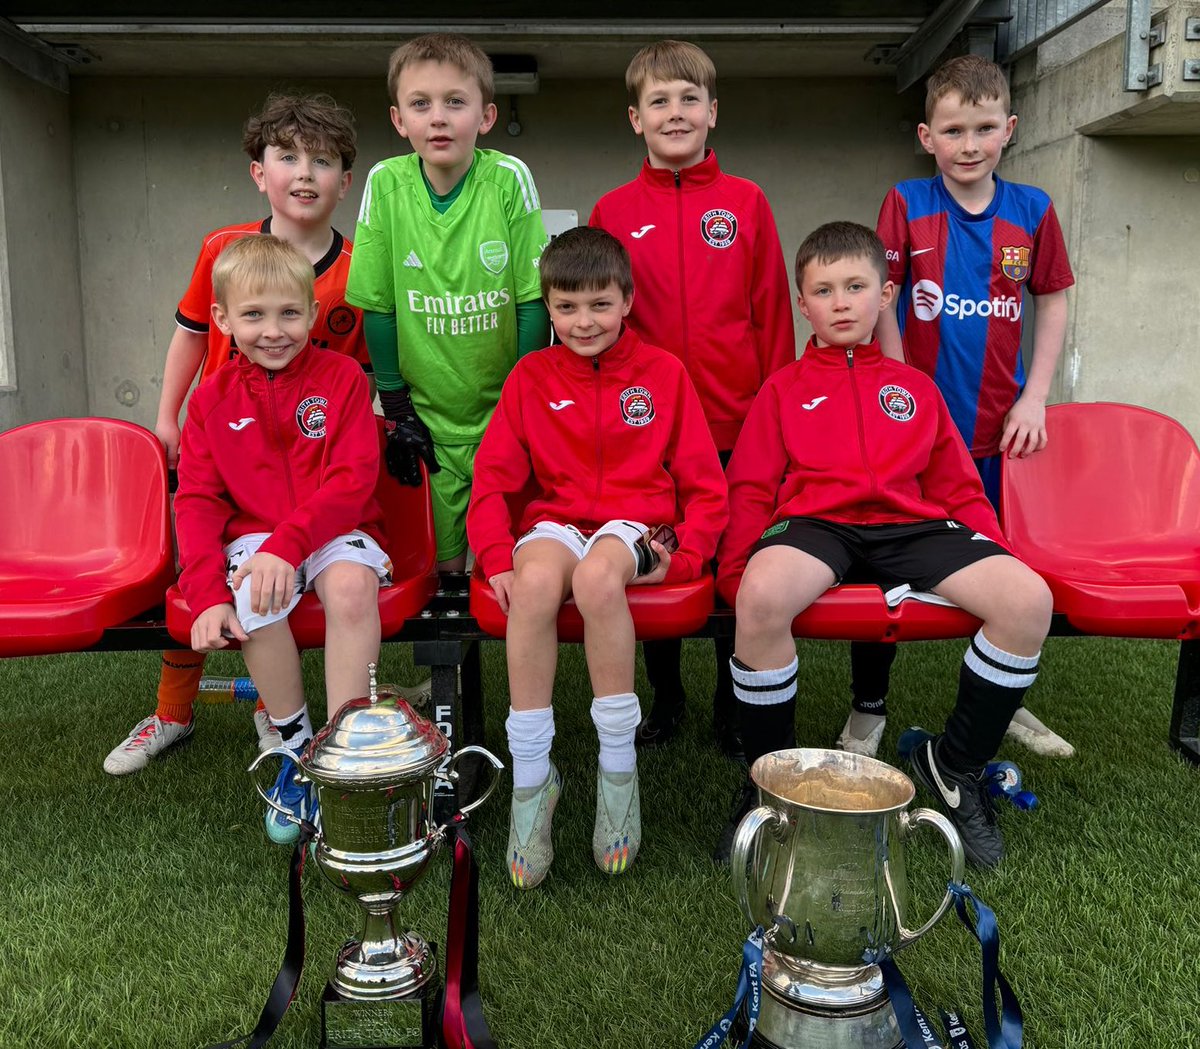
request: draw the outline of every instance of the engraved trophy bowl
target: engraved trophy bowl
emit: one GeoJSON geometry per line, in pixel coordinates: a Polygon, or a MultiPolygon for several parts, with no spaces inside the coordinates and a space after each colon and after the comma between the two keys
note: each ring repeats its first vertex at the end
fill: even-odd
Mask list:
{"type": "Polygon", "coordinates": [[[737,827],[731,857],[735,895],[749,923],[769,929],[763,963],[764,994],[755,1044],[793,1049],[890,1049],[903,1045],[875,958],[903,948],[929,931],[950,907],[953,898],[948,889],[932,916],[918,927],[910,929],[903,843],[915,829],[930,825],[947,840],[951,881],[962,881],[964,853],[957,832],[943,815],[928,809],[909,809],[916,790],[907,775],[882,761],[842,751],[798,748],[759,757],[750,771],[760,802],[737,827]]]}
{"type": "MultiPolygon", "coordinates": [[[[338,890],[354,898],[366,913],[361,937],[347,942],[338,955],[331,981],[332,988],[344,998],[362,1002],[415,996],[426,992],[438,969],[431,946],[416,932],[396,930],[395,911],[401,899],[421,879],[458,816],[446,824],[431,829],[432,799],[436,780],[458,781],[457,763],[468,753],[479,754],[493,766],[493,777],[479,797],[458,811],[463,816],[485,802],[497,785],[502,763],[484,747],[468,746],[456,751],[444,772],[439,769],[450,742],[432,722],[416,713],[406,699],[387,688],[377,689],[371,665],[371,697],[347,702],[311,741],[298,759],[301,779],[316,785],[319,812],[318,829],[314,842],[314,859],[327,880],[338,890]]],[[[256,758],[251,770],[269,756],[294,757],[278,747],[256,758]]],[[[260,786],[259,793],[272,805],[260,786]]]]}

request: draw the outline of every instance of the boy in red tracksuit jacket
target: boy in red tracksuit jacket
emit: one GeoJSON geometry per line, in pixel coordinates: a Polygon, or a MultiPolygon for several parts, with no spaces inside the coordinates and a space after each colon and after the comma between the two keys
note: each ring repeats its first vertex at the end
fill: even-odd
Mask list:
{"type": "MultiPolygon", "coordinates": [[[[795,359],[795,336],[787,271],[769,202],[756,183],[724,173],[706,142],[717,116],[716,67],[705,52],[689,42],[664,39],[636,53],[625,72],[633,130],[644,138],[648,155],[636,179],[604,195],[594,207],[589,223],[612,232],[630,251],[637,294],[627,322],[641,337],[681,358],[696,388],[723,464],[727,462],[754,398],[766,378],[795,359]]],[[[644,644],[647,673],[654,690],[654,704],[635,737],[639,746],[662,745],[674,736],[684,712],[685,698],[680,675],[680,641],[664,640],[644,644]]],[[[730,757],[740,757],[728,667],[733,648],[727,639],[716,639],[717,685],[714,695],[714,732],[719,747],[730,757]]]]}
{"type": "MultiPolygon", "coordinates": [[[[368,690],[367,665],[378,660],[380,632],[377,598],[379,586],[390,582],[390,563],[379,545],[381,514],[373,495],[379,463],[378,437],[363,368],[352,358],[311,346],[309,333],[317,315],[311,263],[297,249],[271,235],[239,238],[219,256],[213,268],[213,320],[241,351],[194,392],[183,431],[175,509],[183,595],[194,617],[190,641],[195,652],[210,652],[238,639],[249,671],[284,747],[297,756],[313,734],[303,694],[300,661],[286,618],[306,589],[316,590],[327,618],[325,672],[328,713],[368,690]]],[[[279,807],[266,811],[267,836],[281,845],[297,840],[298,828],[290,817],[312,819],[314,802],[308,787],[297,783],[294,761],[286,759],[270,795],[279,807]]]]}
{"type": "Polygon", "coordinates": [[[545,878],[553,858],[551,821],[563,780],[549,758],[554,726],[551,703],[558,644],[556,622],[561,604],[573,595],[585,622],[585,651],[594,694],[591,712],[600,743],[593,858],[603,872],[620,875],[633,863],[641,843],[640,805],[634,739],[641,708],[633,690],[635,639],[624,587],[694,579],[706,570],[727,517],[725,481],[697,395],[679,359],[646,343],[622,323],[632,304],[633,286],[628,254],[615,238],[601,230],[581,226],[562,235],[548,246],[539,265],[542,289],[556,334],[562,343],[523,357],[508,378],[477,455],[466,529],[484,574],[508,616],[506,648],[512,707],[506,724],[514,781],[508,852],[510,878],[517,888],[533,888],[545,878]],[[677,549],[649,537],[652,528],[674,525],[677,549]],[[516,501],[533,493],[521,509],[516,501]]]}
{"type": "MultiPolygon", "coordinates": [[[[933,793],[958,830],[968,857],[981,867],[995,865],[1004,853],[983,774],[1023,696],[1036,677],[1040,648],[1050,626],[1050,592],[1038,576],[994,541],[1000,528],[969,455],[933,380],[906,364],[884,357],[872,332],[894,293],[881,240],[869,228],[840,221],[820,227],[803,242],[795,262],[800,309],[814,329],[802,358],[768,380],[750,412],[729,467],[731,522],[718,551],[718,589],[738,612],[732,670],[747,759],[795,745],[796,649],[791,633],[792,618],[858,565],[952,601],[983,621],[963,660],[956,703],[940,736],[915,732],[909,758],[914,773],[933,793]]],[[[726,859],[736,825],[755,800],[748,784],[718,847],[718,859],[726,859]]]]}

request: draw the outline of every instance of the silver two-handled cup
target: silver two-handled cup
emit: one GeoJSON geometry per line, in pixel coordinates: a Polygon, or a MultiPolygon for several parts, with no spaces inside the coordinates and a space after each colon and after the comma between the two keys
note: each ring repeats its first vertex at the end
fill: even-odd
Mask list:
{"type": "Polygon", "coordinates": [[[949,889],[928,921],[914,926],[909,915],[904,843],[922,825],[936,829],[947,841],[951,882],[962,881],[964,860],[959,834],[944,816],[929,809],[908,809],[916,793],[912,781],[898,769],[872,758],[835,750],[793,749],[768,754],[755,761],[750,773],[761,803],[744,818],[735,834],[731,857],[735,895],[749,923],[769,930],[763,965],[764,996],[755,1038],[760,1044],[790,1049],[894,1049],[903,1044],[875,959],[905,947],[929,931],[953,903],[949,889]]]}
{"type": "MultiPolygon", "coordinates": [[[[482,805],[495,789],[503,764],[483,746],[465,746],[454,754],[445,770],[438,771],[449,743],[445,735],[394,692],[376,691],[372,672],[371,698],[350,701],[313,739],[298,759],[299,776],[316,787],[319,815],[314,854],[317,865],[333,886],[354,899],[365,912],[363,932],[340,949],[323,1006],[323,1022],[331,1045],[423,1045],[433,1034],[425,1031],[417,1041],[416,1028],[427,1025],[437,985],[437,963],[430,945],[417,932],[398,930],[394,915],[399,903],[424,874],[457,819],[482,805]],[[446,824],[430,826],[436,781],[458,782],[458,763],[468,754],[479,754],[494,770],[485,790],[446,824]],[[398,1023],[403,1031],[389,1033],[390,1042],[379,1038],[398,1023]],[[419,1007],[405,1013],[399,1002],[410,1002],[419,1007]],[[381,1003],[374,1010],[364,1003],[381,1003]],[[348,1008],[330,1007],[345,1002],[348,1008]]],[[[257,757],[250,771],[271,756],[296,759],[294,753],[278,748],[257,757]]],[[[282,811],[256,783],[260,795],[278,811],[282,811]]]]}

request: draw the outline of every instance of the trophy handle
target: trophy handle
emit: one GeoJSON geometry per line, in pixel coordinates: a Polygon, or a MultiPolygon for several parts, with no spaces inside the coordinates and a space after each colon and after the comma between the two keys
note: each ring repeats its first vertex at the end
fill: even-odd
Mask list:
{"type": "Polygon", "coordinates": [[[748,893],[747,869],[750,853],[762,829],[770,824],[777,830],[786,826],[787,818],[783,813],[769,806],[761,805],[750,811],[740,823],[735,833],[731,851],[731,870],[735,897],[752,927],[761,924],[752,912],[748,893]]]}
{"type": "MultiPolygon", "coordinates": [[[[247,769],[247,773],[253,773],[265,759],[275,757],[295,761],[297,755],[285,747],[277,747],[268,751],[262,752],[258,755],[247,769]]],[[[300,825],[300,822],[293,813],[281,807],[263,789],[256,780],[254,784],[255,789],[262,799],[271,808],[294,824],[300,825]]]]}
{"type": "Polygon", "coordinates": [[[483,804],[494,791],[499,782],[500,773],[504,768],[503,763],[494,755],[484,747],[476,745],[469,745],[461,748],[451,757],[447,771],[434,773],[437,778],[452,783],[457,783],[460,775],[455,766],[462,757],[469,754],[479,754],[489,762],[493,770],[490,782],[479,797],[459,809],[456,815],[465,816],[483,804]]]}
{"type": "MultiPolygon", "coordinates": [[[[902,837],[906,837],[922,824],[932,826],[945,838],[950,856],[951,884],[961,883],[964,875],[964,854],[961,840],[955,828],[945,816],[928,808],[920,808],[907,812],[898,813],[897,821],[902,837]]],[[[886,885],[893,911],[897,917],[897,926],[900,939],[896,949],[902,948],[918,939],[931,929],[944,915],[953,902],[953,894],[949,889],[932,917],[915,931],[908,930],[900,921],[900,912],[891,875],[890,864],[885,860],[884,869],[886,885]]]]}

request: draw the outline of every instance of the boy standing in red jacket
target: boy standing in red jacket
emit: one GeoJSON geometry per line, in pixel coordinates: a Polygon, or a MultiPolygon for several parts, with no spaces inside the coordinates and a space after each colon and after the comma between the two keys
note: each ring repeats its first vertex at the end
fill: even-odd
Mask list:
{"type": "MultiPolygon", "coordinates": [[[[718,588],[738,613],[732,668],[747,760],[795,744],[796,649],[790,626],[794,617],[857,565],[948,599],[984,621],[963,659],[956,703],[941,734],[921,741],[909,756],[914,773],[935,796],[958,830],[968,857],[980,867],[998,863],[1004,851],[983,775],[1036,672],[1041,645],[1050,627],[1051,599],[1043,580],[993,540],[1000,528],[963,441],[933,380],[914,368],[883,356],[872,332],[893,294],[883,244],[873,230],[841,221],[820,227],[800,247],[795,265],[800,308],[814,331],[801,359],[768,380],[751,409],[729,468],[731,524],[720,544],[718,588]]],[[[748,784],[719,843],[717,858],[726,860],[736,825],[754,801],[748,784]]]]}
{"type": "MultiPolygon", "coordinates": [[[[616,236],[630,252],[637,294],[627,323],[646,340],[671,352],[682,361],[697,390],[722,464],[727,462],[754,397],[767,377],[795,359],[795,341],[788,276],[771,208],[756,183],[724,173],[706,142],[717,116],[716,71],[710,57],[692,43],[666,39],[641,49],[626,71],[630,124],[645,140],[648,155],[637,178],[601,197],[588,221],[616,236]]],[[[644,644],[647,674],[654,691],[654,705],[637,734],[638,745],[655,746],[673,737],[684,712],[684,693],[680,675],[680,641],[664,640],[644,644]]],[[[714,696],[714,729],[718,745],[729,756],[739,755],[728,666],[732,648],[727,639],[717,639],[717,687],[714,696]]]]}
{"type": "MultiPolygon", "coordinates": [[[[310,346],[309,333],[317,315],[312,264],[297,249],[270,235],[240,238],[222,252],[213,267],[213,321],[241,352],[193,393],[182,438],[175,509],[183,594],[194,617],[190,642],[196,652],[214,651],[238,639],[249,671],[284,747],[298,755],[314,733],[303,695],[300,658],[286,618],[305,590],[315,590],[324,607],[326,621],[325,670],[328,714],[368,689],[367,665],[378,660],[380,632],[377,598],[379,586],[390,582],[390,562],[379,544],[381,514],[374,498],[380,450],[365,374],[353,358],[310,346]]],[[[297,784],[295,762],[286,759],[270,795],[293,816],[312,819],[313,800],[308,787],[297,784]]],[[[286,845],[298,837],[298,828],[274,809],[267,809],[266,830],[272,841],[286,845]]]]}
{"type": "Polygon", "coordinates": [[[591,712],[600,743],[593,858],[603,872],[620,875],[633,863],[641,842],[640,807],[634,737],[641,713],[634,687],[635,632],[625,596],[625,586],[691,580],[705,570],[727,519],[726,484],[696,391],[678,358],[644,342],[623,324],[634,299],[628,252],[604,230],[581,227],[566,232],[548,246],[539,264],[542,289],[560,343],[521,358],[508,378],[477,455],[467,526],[471,546],[508,619],[506,649],[512,707],[506,724],[514,781],[508,852],[510,878],[517,888],[533,888],[545,878],[553,858],[551,821],[563,780],[549,758],[554,726],[551,702],[558,647],[556,620],[563,602],[573,596],[585,622],[585,651],[594,694],[591,712]],[[663,523],[673,526],[679,543],[675,551],[641,537],[663,523]],[[646,546],[657,556],[657,566],[647,562],[646,546]],[[532,495],[521,508],[514,501],[532,495]]]}

